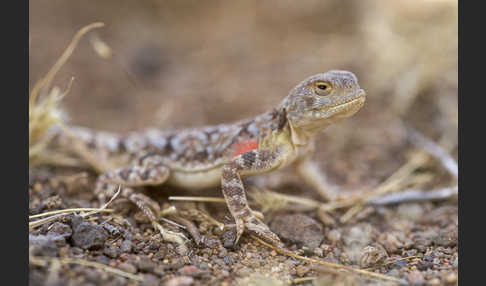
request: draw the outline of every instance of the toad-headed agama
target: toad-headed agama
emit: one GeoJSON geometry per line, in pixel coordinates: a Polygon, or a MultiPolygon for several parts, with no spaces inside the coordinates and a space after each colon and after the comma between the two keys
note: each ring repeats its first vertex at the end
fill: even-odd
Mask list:
{"type": "Polygon", "coordinates": [[[125,134],[97,131],[81,127],[70,127],[69,135],[59,129],[54,143],[66,148],[72,147],[74,143],[83,145],[98,158],[103,158],[117,163],[115,168],[100,175],[97,181],[95,191],[100,200],[104,201],[115,194],[118,187],[122,185],[120,195],[137,205],[148,217],[156,228],[163,230],[157,222],[159,207],[157,203],[134,188],[144,186],[166,184],[188,189],[204,189],[220,185],[228,207],[235,221],[237,234],[235,245],[245,229],[267,241],[280,244],[280,240],[255,214],[248,205],[242,178],[273,171],[292,165],[302,180],[314,188],[325,199],[332,200],[334,195],[326,186],[325,179],[310,158],[313,149],[315,135],[330,125],[354,114],[363,106],[366,96],[365,91],[359,87],[355,74],[346,71],[332,70],[327,72],[311,76],[298,84],[276,108],[253,118],[234,123],[190,129],[172,130],[149,129],[125,134]]]}

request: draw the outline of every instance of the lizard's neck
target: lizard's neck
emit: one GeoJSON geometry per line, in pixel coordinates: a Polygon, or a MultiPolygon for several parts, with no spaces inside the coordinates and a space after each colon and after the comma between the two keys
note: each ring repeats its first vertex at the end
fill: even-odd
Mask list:
{"type": "Polygon", "coordinates": [[[322,126],[319,126],[319,130],[315,128],[296,128],[289,119],[285,108],[278,108],[264,114],[255,118],[254,122],[256,125],[261,127],[260,136],[260,141],[262,146],[273,146],[282,144],[291,145],[295,147],[300,147],[305,146],[311,143],[316,133],[322,129],[322,126]]]}
{"type": "Polygon", "coordinates": [[[288,120],[288,124],[290,132],[291,142],[296,146],[302,146],[307,145],[312,142],[314,137],[320,132],[326,128],[334,122],[329,121],[331,120],[324,119],[322,120],[315,120],[311,123],[303,126],[295,126],[291,120],[288,120]]]}

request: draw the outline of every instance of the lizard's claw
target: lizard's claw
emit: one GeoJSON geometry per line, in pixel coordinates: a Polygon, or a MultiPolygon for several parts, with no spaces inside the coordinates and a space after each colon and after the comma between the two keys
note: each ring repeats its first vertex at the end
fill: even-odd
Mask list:
{"type": "Polygon", "coordinates": [[[245,229],[245,221],[242,219],[244,218],[235,218],[236,230],[236,238],[234,242],[234,245],[237,245],[238,242],[245,229]]]}
{"type": "Polygon", "coordinates": [[[254,234],[263,240],[275,246],[282,248],[283,246],[278,236],[270,230],[268,226],[257,218],[252,214],[245,218],[236,219],[236,230],[237,236],[236,234],[235,246],[238,242],[245,229],[249,232],[254,234]]]}

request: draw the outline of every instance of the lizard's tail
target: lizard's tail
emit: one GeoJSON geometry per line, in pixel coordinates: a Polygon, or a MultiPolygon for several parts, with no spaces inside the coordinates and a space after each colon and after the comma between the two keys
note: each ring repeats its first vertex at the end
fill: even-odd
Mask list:
{"type": "Polygon", "coordinates": [[[43,152],[52,153],[46,163],[58,165],[66,165],[82,167],[89,167],[95,169],[98,173],[103,173],[113,168],[109,162],[111,155],[115,156],[121,152],[125,147],[123,140],[123,135],[118,134],[111,132],[99,131],[84,127],[76,126],[67,126],[61,123],[48,130],[47,134],[51,138],[48,147],[43,152]]]}

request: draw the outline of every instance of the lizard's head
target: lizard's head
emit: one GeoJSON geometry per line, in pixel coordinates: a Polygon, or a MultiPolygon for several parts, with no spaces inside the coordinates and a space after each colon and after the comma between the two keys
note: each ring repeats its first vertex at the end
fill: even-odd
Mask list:
{"type": "MultiPolygon", "coordinates": [[[[317,74],[310,77],[301,82],[293,89],[282,103],[281,107],[285,109],[288,121],[294,133],[299,133],[299,137],[303,136],[308,137],[325,128],[329,125],[352,115],[358,111],[363,106],[366,97],[366,93],[358,84],[356,76],[351,72],[336,70],[332,70],[325,73],[317,74]]],[[[299,138],[294,138],[294,142],[298,144],[299,138]]],[[[293,137],[297,135],[293,134],[293,137]]]]}

